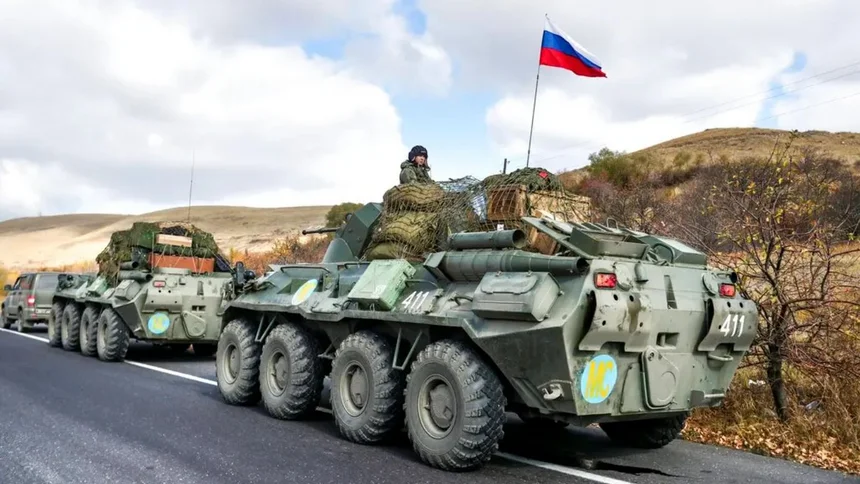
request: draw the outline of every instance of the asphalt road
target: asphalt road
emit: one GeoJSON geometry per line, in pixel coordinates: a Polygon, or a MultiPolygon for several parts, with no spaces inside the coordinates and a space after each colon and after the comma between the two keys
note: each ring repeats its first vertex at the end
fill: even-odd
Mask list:
{"type": "Polygon", "coordinates": [[[0,483],[235,483],[240,482],[363,483],[603,483],[607,484],[712,482],[729,483],[829,483],[860,482],[856,477],[738,451],[680,441],[654,452],[615,448],[598,429],[565,429],[539,434],[511,415],[501,450],[482,470],[463,474],[442,472],[425,466],[416,458],[404,433],[399,442],[381,446],[360,446],[341,439],[325,408],[313,418],[302,422],[273,420],[261,407],[243,408],[223,404],[214,381],[214,358],[198,358],[190,354],[173,358],[146,345],[132,345],[126,363],[109,363],[47,346],[44,333],[22,335],[0,329],[0,483]]]}

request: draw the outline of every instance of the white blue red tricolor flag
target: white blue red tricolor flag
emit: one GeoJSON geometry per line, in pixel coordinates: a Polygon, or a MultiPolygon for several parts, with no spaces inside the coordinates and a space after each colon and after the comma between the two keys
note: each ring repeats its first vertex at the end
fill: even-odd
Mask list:
{"type": "Polygon", "coordinates": [[[571,71],[577,75],[588,77],[607,77],[603,71],[601,63],[596,57],[558,28],[546,16],[541,47],[539,65],[557,67],[571,71]]]}

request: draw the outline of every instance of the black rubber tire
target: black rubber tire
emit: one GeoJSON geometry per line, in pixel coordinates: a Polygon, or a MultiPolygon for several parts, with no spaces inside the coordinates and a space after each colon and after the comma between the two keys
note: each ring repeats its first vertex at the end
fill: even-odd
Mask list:
{"type": "Polygon", "coordinates": [[[259,378],[262,401],[268,413],[275,418],[289,420],[300,419],[314,412],[320,401],[325,376],[322,363],[318,356],[322,352],[318,340],[300,325],[290,322],[277,324],[267,336],[261,353],[259,378]],[[287,363],[287,374],[286,383],[282,391],[278,392],[270,378],[270,372],[274,371],[271,360],[281,354],[287,363]]]}
{"type": "Polygon", "coordinates": [[[64,303],[60,301],[56,301],[52,305],[51,313],[49,315],[47,329],[48,345],[52,347],[61,347],[62,345],[61,334],[59,326],[62,318],[64,307],[64,303]]]}
{"type": "Polygon", "coordinates": [[[80,347],[79,335],[80,337],[80,325],[81,311],[77,304],[73,303],[65,304],[62,316],[61,323],[61,343],[64,350],[69,351],[78,351],[80,347]]]}
{"type": "Polygon", "coordinates": [[[120,362],[124,360],[128,349],[130,340],[127,328],[116,311],[111,308],[105,308],[99,316],[96,341],[97,341],[97,355],[100,360],[108,362],[120,362]]]}
{"type": "Polygon", "coordinates": [[[331,404],[333,416],[338,429],[343,437],[350,441],[361,444],[372,444],[382,441],[402,429],[404,418],[403,404],[404,400],[405,376],[403,371],[395,370],[392,365],[393,348],[389,341],[381,335],[365,330],[350,335],[340,344],[333,362],[331,374],[331,404]],[[348,395],[343,395],[341,385],[346,383],[346,373],[351,364],[359,365],[366,378],[365,400],[361,409],[353,408],[353,415],[348,411],[346,401],[351,400],[348,395]]]}
{"type": "Polygon", "coordinates": [[[98,323],[100,307],[93,305],[87,305],[82,314],[80,319],[79,338],[81,354],[85,356],[97,356],[97,345],[98,323]]]}
{"type": "Polygon", "coordinates": [[[258,403],[261,397],[259,385],[259,368],[262,345],[255,341],[256,325],[244,319],[235,319],[225,326],[220,336],[217,347],[215,364],[217,385],[224,401],[232,405],[254,405],[258,403]],[[239,366],[238,373],[232,382],[229,374],[225,374],[227,362],[225,360],[227,351],[234,347],[238,352],[239,366]]]}
{"type": "Polygon", "coordinates": [[[20,333],[26,333],[29,328],[26,325],[25,320],[23,314],[23,310],[19,310],[16,321],[16,331],[20,333]]]}
{"type": "Polygon", "coordinates": [[[0,327],[2,327],[2,329],[7,329],[11,328],[12,324],[12,320],[0,314],[0,327]]]}
{"type": "Polygon", "coordinates": [[[217,349],[217,344],[197,343],[192,344],[192,348],[194,355],[199,356],[208,357],[212,356],[216,353],[217,349]]]}
{"type": "Polygon", "coordinates": [[[642,420],[611,422],[599,423],[600,426],[610,439],[615,443],[623,446],[647,449],[655,449],[665,446],[677,438],[683,429],[689,414],[684,413],[668,417],[642,420]]]}
{"type": "Polygon", "coordinates": [[[478,353],[463,342],[451,340],[442,340],[427,346],[412,363],[405,392],[405,417],[408,435],[418,456],[426,465],[448,471],[465,471],[478,469],[491,459],[504,435],[505,413],[506,400],[501,381],[492,368],[482,360],[478,353]],[[419,401],[424,382],[431,377],[441,377],[449,383],[453,395],[455,416],[447,434],[441,437],[432,437],[422,423],[419,413],[425,405],[419,401]]]}

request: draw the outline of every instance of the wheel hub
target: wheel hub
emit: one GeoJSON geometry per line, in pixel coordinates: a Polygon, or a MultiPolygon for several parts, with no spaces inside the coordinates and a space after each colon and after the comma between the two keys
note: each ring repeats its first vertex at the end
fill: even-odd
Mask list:
{"type": "Polygon", "coordinates": [[[438,375],[433,375],[425,380],[419,392],[419,416],[422,425],[429,435],[435,438],[441,438],[449,433],[457,416],[454,394],[452,388],[447,379],[438,375]]]}
{"type": "Polygon", "coordinates": [[[225,356],[221,364],[225,378],[229,383],[233,383],[236,379],[239,369],[239,352],[234,343],[229,343],[224,353],[225,356]]]}
{"type": "Polygon", "coordinates": [[[363,411],[368,399],[368,380],[367,375],[362,366],[355,362],[350,362],[345,372],[340,385],[342,403],[349,414],[353,416],[357,416],[363,411]]]}
{"type": "Polygon", "coordinates": [[[285,391],[288,381],[289,363],[285,356],[281,351],[276,351],[271,358],[268,367],[268,380],[273,394],[280,395],[285,391]]]}

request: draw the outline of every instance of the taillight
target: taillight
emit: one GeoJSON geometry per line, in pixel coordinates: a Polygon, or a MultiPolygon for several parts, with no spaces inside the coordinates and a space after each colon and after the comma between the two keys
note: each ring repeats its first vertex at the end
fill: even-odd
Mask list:
{"type": "Polygon", "coordinates": [[[736,293],[736,289],[733,284],[725,283],[721,283],[719,289],[720,295],[723,297],[734,297],[736,293]]]}
{"type": "Polygon", "coordinates": [[[28,307],[33,307],[35,304],[35,297],[31,295],[27,299],[27,303],[28,307]]]}
{"type": "Polygon", "coordinates": [[[617,276],[613,273],[595,273],[595,286],[599,288],[604,288],[611,289],[616,287],[617,283],[617,276]]]}
{"type": "Polygon", "coordinates": [[[160,288],[165,286],[165,281],[153,281],[153,287],[160,288]]]}

